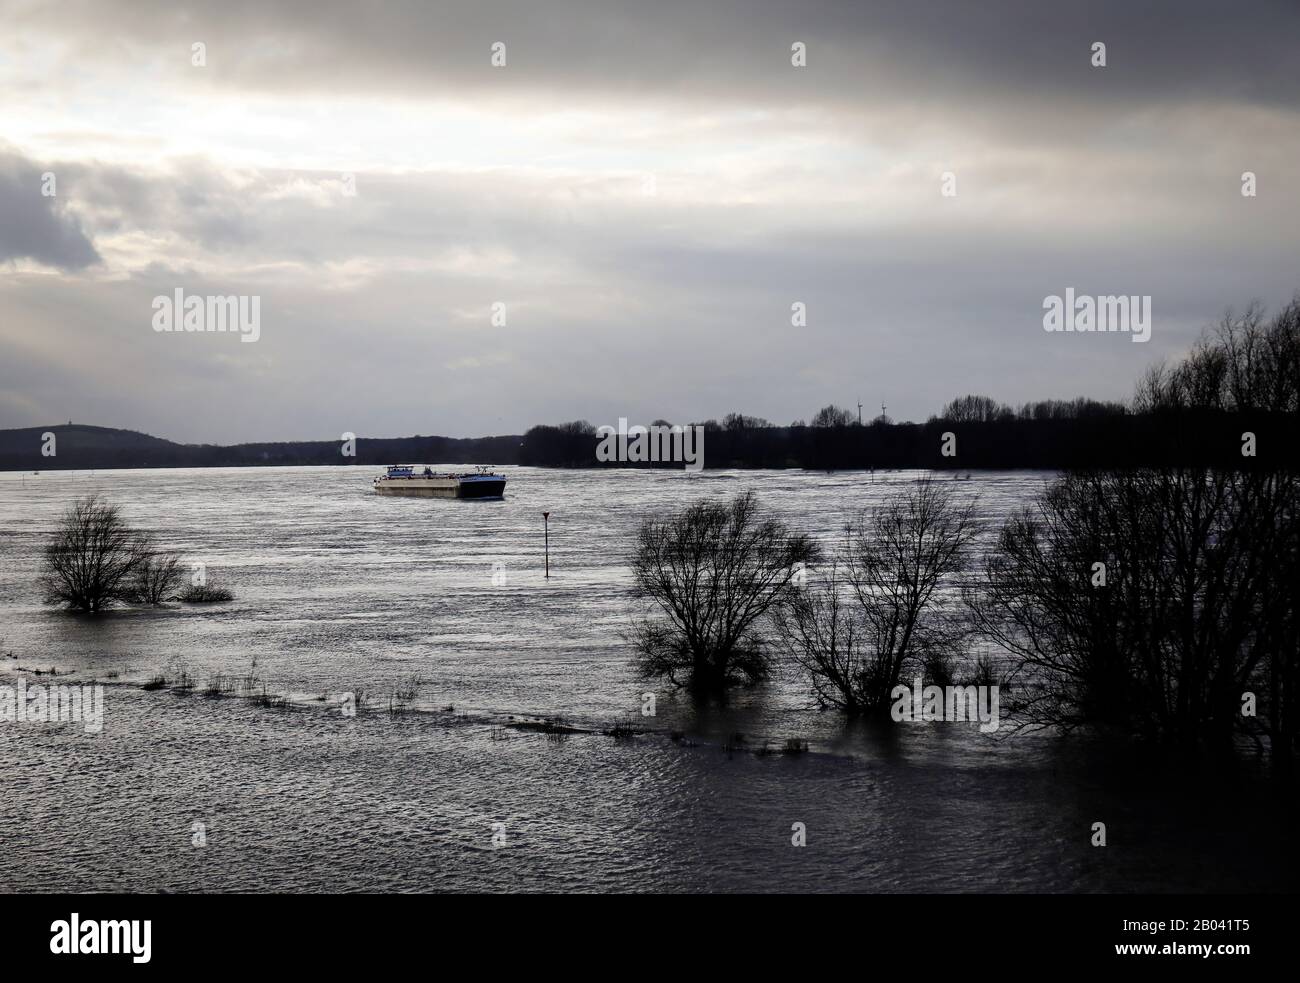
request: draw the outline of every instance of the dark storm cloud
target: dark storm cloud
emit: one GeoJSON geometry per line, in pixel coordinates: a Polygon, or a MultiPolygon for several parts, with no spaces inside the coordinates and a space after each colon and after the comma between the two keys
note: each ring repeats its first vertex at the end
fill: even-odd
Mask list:
{"type": "Polygon", "coordinates": [[[99,260],[98,254],[76,219],[61,210],[58,194],[58,172],[42,168],[17,154],[0,151],[0,262],[19,259],[30,259],[49,266],[67,270],[81,269],[99,260]],[[53,196],[42,194],[46,173],[54,173],[53,196]]]}
{"type": "MultiPolygon", "coordinates": [[[[402,0],[360,5],[349,0],[214,0],[204,3],[163,0],[83,1],[60,4],[59,32],[75,42],[78,60],[168,55],[187,65],[191,41],[208,45],[208,68],[227,82],[255,88],[320,90],[345,95],[378,90],[424,98],[511,94],[585,101],[608,96],[796,102],[809,100],[849,106],[893,100],[1125,102],[1192,101],[1203,98],[1295,106],[1300,74],[1300,5],[1284,0],[1243,4],[1102,0],[1066,5],[1035,0],[826,2],[822,0],[712,0],[708,3],[578,0],[448,3],[402,0]],[[809,69],[791,85],[788,56],[794,40],[809,44],[809,69]],[[1108,68],[1096,73],[1087,60],[1094,40],[1108,44],[1108,68]],[[489,45],[507,43],[508,68],[488,68],[489,45]]],[[[49,20],[39,6],[4,4],[13,27],[43,26],[49,20]]]]}

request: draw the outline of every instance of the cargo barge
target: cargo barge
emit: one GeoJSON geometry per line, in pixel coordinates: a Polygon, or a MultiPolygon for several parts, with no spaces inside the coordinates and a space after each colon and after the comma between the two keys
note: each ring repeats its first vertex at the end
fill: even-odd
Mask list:
{"type": "Polygon", "coordinates": [[[389,466],[385,475],[374,479],[375,493],[382,495],[409,497],[472,499],[488,499],[503,498],[506,481],[504,476],[491,473],[485,468],[480,468],[471,473],[436,473],[427,467],[417,473],[415,466],[389,466]]]}

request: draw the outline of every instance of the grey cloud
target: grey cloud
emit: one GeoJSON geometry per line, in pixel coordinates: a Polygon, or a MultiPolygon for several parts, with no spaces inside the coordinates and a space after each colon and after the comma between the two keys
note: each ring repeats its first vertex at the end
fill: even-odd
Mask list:
{"type": "Polygon", "coordinates": [[[15,377],[3,380],[62,418],[101,419],[186,440],[224,441],[353,432],[367,434],[512,432],[539,421],[584,415],[600,423],[620,416],[702,418],[738,409],[783,421],[807,416],[826,400],[887,402],[896,417],[922,419],[960,391],[982,390],[1009,401],[1084,393],[1101,399],[1126,396],[1147,363],[1182,350],[1227,305],[1259,297],[1275,308],[1296,286],[1288,260],[1265,243],[1227,256],[1212,242],[1174,240],[1110,251],[1059,237],[987,240],[974,231],[952,236],[940,247],[926,232],[880,239],[862,233],[810,236],[793,248],[773,242],[725,247],[646,234],[630,240],[609,236],[588,247],[607,256],[576,254],[567,277],[474,276],[436,271],[405,273],[379,266],[354,290],[306,270],[290,276],[253,270],[218,279],[194,270],[150,269],[126,281],[85,284],[76,292],[39,276],[11,284],[8,302],[29,349],[4,352],[15,377]],[[1127,291],[1153,294],[1157,329],[1150,345],[1133,345],[1123,337],[1049,336],[1041,330],[1041,299],[1068,286],[1095,293],[1127,291]],[[150,298],[180,286],[190,293],[249,293],[263,296],[263,340],[242,346],[229,336],[158,335],[149,328],[150,298]],[[487,307],[498,296],[510,301],[507,327],[492,328],[487,307]],[[808,303],[808,326],[790,326],[792,300],[808,303]],[[488,415],[474,393],[501,393],[488,415]]]}
{"type": "Polygon", "coordinates": [[[42,194],[42,175],[48,171],[55,175],[55,192],[59,191],[58,178],[62,168],[42,168],[18,154],[0,152],[0,261],[31,259],[46,265],[66,270],[79,270],[99,261],[99,255],[76,219],[60,207],[62,200],[58,195],[46,196],[42,194]]]}
{"type": "Polygon", "coordinates": [[[257,89],[305,89],[342,97],[376,91],[421,98],[518,96],[562,98],[571,104],[611,97],[862,105],[885,99],[970,104],[993,97],[1009,105],[1043,101],[1148,103],[1213,99],[1296,106],[1300,65],[1300,7],[1286,0],[1266,0],[1239,7],[1210,0],[1134,3],[1130,0],[1099,0],[1066,6],[1023,0],[852,3],[845,0],[732,0],[655,2],[591,0],[482,0],[474,3],[395,0],[361,6],[347,0],[212,0],[204,2],[82,0],[65,4],[57,26],[29,4],[0,3],[6,22],[20,28],[75,38],[78,59],[120,59],[132,49],[154,57],[173,51],[180,80],[257,89]],[[197,39],[208,45],[208,74],[199,80],[189,69],[189,44],[197,39]],[[790,44],[798,39],[810,45],[809,68],[795,76],[789,69],[790,44]],[[489,44],[500,39],[509,47],[509,67],[495,71],[488,66],[489,44]],[[1097,72],[1087,62],[1092,41],[1108,44],[1109,66],[1097,72]]]}
{"type": "MultiPolygon", "coordinates": [[[[1196,183],[1166,187],[1168,220],[1086,224],[960,225],[929,215],[879,228],[858,221],[836,231],[814,216],[792,226],[779,206],[756,218],[752,208],[702,204],[641,210],[603,199],[579,208],[556,203],[545,178],[510,181],[498,175],[362,175],[360,195],[343,201],[332,175],[296,172],[229,173],[195,161],[157,174],[84,166],[76,184],[122,232],[169,233],[194,247],[140,269],[127,284],[83,285],[74,304],[63,284],[19,283],[24,334],[50,341],[19,381],[45,407],[72,398],[88,406],[117,405],[131,424],[186,440],[261,439],[329,430],[314,394],[326,392],[343,429],[372,434],[508,431],[567,416],[704,418],[739,409],[782,421],[807,416],[826,399],[887,401],[897,417],[922,419],[958,392],[978,388],[1011,402],[1081,392],[1100,398],[1124,397],[1149,361],[1181,351],[1229,303],[1283,303],[1295,288],[1288,210],[1259,209],[1236,194],[1213,195],[1196,183]],[[148,328],[150,298],[180,286],[189,292],[263,295],[264,339],[257,345],[220,348],[221,339],[158,336],[148,328]],[[1152,344],[1136,347],[1123,338],[1062,339],[1041,331],[1041,299],[1071,286],[1083,292],[1152,294],[1158,323],[1152,344]],[[472,393],[480,387],[509,394],[500,420],[484,419],[472,393]],[[509,304],[509,326],[493,331],[487,306],[499,298],[509,304]],[[466,262],[404,271],[401,264],[435,259],[465,254],[466,262]],[[789,304],[808,304],[808,328],[790,326],[789,304]],[[581,386],[551,387],[555,378],[581,379],[581,386]],[[1215,232],[1231,229],[1231,248],[1215,232]],[[329,272],[351,263],[355,274],[329,272]]],[[[93,416],[80,404],[59,416],[93,416]]]]}

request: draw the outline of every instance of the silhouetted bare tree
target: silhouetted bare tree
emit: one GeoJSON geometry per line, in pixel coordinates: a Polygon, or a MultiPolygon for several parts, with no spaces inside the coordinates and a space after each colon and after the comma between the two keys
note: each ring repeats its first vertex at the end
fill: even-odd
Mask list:
{"type": "Polygon", "coordinates": [[[811,538],[794,532],[777,519],[760,517],[756,496],[748,491],[729,502],[701,501],[664,520],[647,520],[639,530],[632,566],[637,596],[654,601],[664,617],[639,621],[632,630],[641,672],[648,677],[662,677],[701,692],[720,692],[733,683],[759,681],[768,674],[769,660],[755,627],[797,573],[797,564],[813,564],[821,553],[811,538]]]}
{"type": "Polygon", "coordinates": [[[149,545],[127,526],[116,507],[93,495],[77,500],[69,510],[45,551],[45,569],[41,580],[46,603],[65,605],[74,610],[96,613],[115,602],[129,598],[139,566],[149,555],[149,545]]]}
{"type": "Polygon", "coordinates": [[[123,592],[123,597],[134,603],[156,605],[175,598],[182,576],[179,556],[155,550],[148,540],[142,537],[140,544],[141,555],[134,572],[123,592]]]}
{"type": "Polygon", "coordinates": [[[865,621],[845,581],[840,561],[836,559],[831,564],[825,577],[788,592],[772,610],[772,624],[781,649],[806,677],[819,706],[836,708],[850,714],[863,713],[871,703],[870,695],[877,687],[868,645],[865,621]]]}
{"type": "MultiPolygon", "coordinates": [[[[988,567],[987,591],[970,597],[982,630],[1014,653],[1032,697],[1023,709],[1031,721],[1069,727],[1098,722],[1186,743],[1206,739],[1225,743],[1236,730],[1270,734],[1274,750],[1288,757],[1297,741],[1300,644],[1300,477],[1285,447],[1272,447],[1269,454],[1228,467],[1164,467],[1067,475],[1048,491],[1037,507],[1007,525],[988,567]],[[1258,716],[1242,711],[1253,702],[1258,716]]],[[[1268,321],[1258,304],[1224,318],[1179,365],[1153,368],[1139,385],[1133,408],[1167,422],[1172,435],[1183,437],[1229,413],[1293,415],[1300,411],[1300,304],[1299,297],[1268,321]]]]}
{"type": "Polygon", "coordinates": [[[1133,405],[1138,412],[1192,409],[1300,413],[1300,295],[1267,322],[1262,307],[1254,303],[1239,315],[1229,312],[1212,331],[1203,336],[1185,358],[1174,367],[1158,366],[1150,370],[1141,382],[1133,405]]]}
{"type": "Polygon", "coordinates": [[[846,427],[856,423],[856,417],[851,411],[835,405],[830,404],[817,411],[811,419],[811,426],[822,428],[846,427]]]}
{"type": "Polygon", "coordinates": [[[1014,419],[1015,414],[1011,407],[1000,403],[987,396],[969,394],[955,399],[946,405],[940,415],[939,419],[951,422],[994,422],[1014,419]]]}
{"type": "Polygon", "coordinates": [[[920,480],[912,489],[889,500],[853,529],[848,564],[849,579],[865,617],[882,689],[871,694],[873,707],[887,701],[889,690],[899,683],[904,670],[928,663],[943,663],[954,649],[961,629],[952,616],[937,609],[935,594],[947,579],[967,568],[970,546],[977,532],[973,499],[960,504],[949,487],[928,478],[920,480]]]}
{"type": "Polygon", "coordinates": [[[1084,397],[1078,397],[1070,400],[1049,399],[1023,404],[1016,413],[1017,419],[1036,421],[1093,419],[1107,417],[1125,416],[1129,410],[1123,402],[1100,401],[1084,397]]]}
{"type": "Polygon", "coordinates": [[[958,503],[950,489],[927,478],[889,500],[849,529],[843,548],[827,579],[787,593],[773,613],[773,625],[785,651],[808,676],[820,702],[853,713],[873,713],[889,709],[891,691],[909,671],[921,671],[933,679],[937,666],[944,674],[953,654],[960,648],[962,626],[959,616],[938,609],[935,595],[948,578],[965,569],[976,530],[972,502],[958,503]]]}
{"type": "MultiPolygon", "coordinates": [[[[1210,469],[1144,469],[1135,471],[1071,474],[1057,481],[1036,507],[1008,524],[988,565],[986,590],[969,598],[981,629],[1015,655],[1029,696],[1019,709],[1030,722],[1070,727],[1097,722],[1189,743],[1204,738],[1225,740],[1242,721],[1243,692],[1267,689],[1271,671],[1290,676],[1297,639],[1294,585],[1297,581],[1296,475],[1283,472],[1238,472],[1210,469]]],[[[1294,688],[1277,678],[1270,704],[1280,710],[1294,688]]]]}
{"type": "Polygon", "coordinates": [[[769,421],[761,417],[751,416],[734,412],[726,415],[721,422],[722,429],[734,432],[752,430],[761,430],[774,426],[769,421]]]}

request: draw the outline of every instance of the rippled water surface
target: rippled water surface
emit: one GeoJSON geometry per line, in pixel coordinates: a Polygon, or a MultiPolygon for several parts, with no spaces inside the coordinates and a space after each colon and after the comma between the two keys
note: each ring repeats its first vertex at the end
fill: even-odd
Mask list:
{"type": "MultiPolygon", "coordinates": [[[[0,890],[251,891],[501,890],[1184,891],[1292,888],[1295,869],[1283,812],[1248,764],[1216,777],[1077,737],[983,735],[966,724],[916,724],[882,734],[815,711],[798,679],[783,677],[722,707],[703,707],[635,678],[622,632],[638,609],[628,595],[627,546],[640,519],[697,498],[754,489],[764,505],[831,544],[856,513],[917,476],[913,473],[555,471],[513,468],[504,502],[385,499],[371,493],[369,468],[265,468],[0,475],[0,683],[94,680],[106,685],[104,731],[89,735],[78,725],[0,724],[0,890]],[[44,608],[35,585],[41,547],[70,501],[94,490],[237,595],[229,604],[117,611],[92,621],[44,608]],[[511,725],[560,716],[580,732],[560,738],[511,725]],[[157,675],[195,680],[194,692],[141,688],[157,675]],[[790,738],[809,740],[807,755],[754,754],[790,738]],[[551,578],[543,578],[543,510],[550,510],[551,578]],[[244,679],[238,691],[205,697],[208,681],[244,679]],[[1109,846],[1090,847],[1091,825],[1106,821],[1109,846]],[[624,740],[602,733],[622,721],[643,732],[624,740]],[[362,693],[360,713],[344,716],[341,694],[362,693]],[[807,825],[807,847],[791,846],[791,825],[807,825]],[[656,716],[640,716],[643,693],[656,692],[656,716]],[[193,823],[205,824],[207,846],[192,845],[193,823]]],[[[1050,474],[977,472],[955,486],[977,498],[988,527],[1029,502],[1050,474]]]]}

